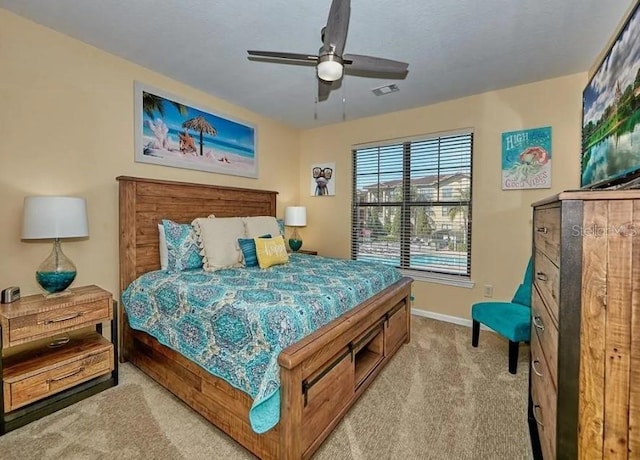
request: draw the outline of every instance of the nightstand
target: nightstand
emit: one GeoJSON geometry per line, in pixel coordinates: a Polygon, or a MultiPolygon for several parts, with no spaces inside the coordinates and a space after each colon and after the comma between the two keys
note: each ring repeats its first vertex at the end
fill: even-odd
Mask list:
{"type": "Polygon", "coordinates": [[[10,431],[117,384],[118,380],[117,343],[117,305],[111,293],[96,286],[73,288],[62,294],[53,296],[31,295],[9,304],[0,304],[0,374],[2,378],[2,390],[0,394],[0,435],[10,431]],[[104,322],[111,322],[111,341],[102,336],[102,327],[104,322]]]}
{"type": "Polygon", "coordinates": [[[297,251],[296,252],[300,254],[313,255],[318,255],[318,252],[314,250],[309,250],[301,249],[297,251]]]}

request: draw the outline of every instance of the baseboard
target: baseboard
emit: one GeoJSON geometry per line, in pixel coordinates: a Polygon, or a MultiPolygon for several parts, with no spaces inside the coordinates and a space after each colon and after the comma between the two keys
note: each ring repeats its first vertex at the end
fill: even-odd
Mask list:
{"type": "MultiPolygon", "coordinates": [[[[472,326],[472,320],[449,315],[442,314],[420,309],[412,308],[411,314],[416,316],[429,318],[441,321],[460,325],[471,328],[472,326]]],[[[481,324],[481,330],[491,330],[485,326],[481,324]]]]}

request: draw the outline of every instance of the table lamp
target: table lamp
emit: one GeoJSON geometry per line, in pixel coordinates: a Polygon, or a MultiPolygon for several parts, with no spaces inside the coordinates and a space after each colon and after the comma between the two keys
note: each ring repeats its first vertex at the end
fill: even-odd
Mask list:
{"type": "Polygon", "coordinates": [[[76,276],[76,268],[72,261],[62,252],[60,239],[65,238],[88,237],[88,226],[86,210],[86,201],[82,198],[62,196],[31,196],[24,198],[22,235],[22,239],[53,239],[53,248],[51,253],[39,267],[36,272],[36,278],[41,287],[49,294],[62,292],[72,283],[76,276]]]}
{"type": "Polygon", "coordinates": [[[285,226],[293,227],[294,229],[288,241],[292,251],[297,252],[301,247],[303,242],[298,233],[296,228],[306,226],[306,207],[300,206],[294,206],[285,208],[285,226]]]}

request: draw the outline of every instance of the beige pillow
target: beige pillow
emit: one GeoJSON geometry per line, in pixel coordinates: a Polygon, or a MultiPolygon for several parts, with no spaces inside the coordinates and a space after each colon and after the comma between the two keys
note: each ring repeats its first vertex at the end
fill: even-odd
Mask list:
{"type": "Polygon", "coordinates": [[[275,217],[269,216],[257,216],[253,217],[244,217],[243,220],[245,225],[246,237],[251,238],[259,237],[263,235],[268,234],[275,236],[280,234],[280,229],[275,217]]]}
{"type": "Polygon", "coordinates": [[[244,224],[241,218],[235,217],[231,218],[197,218],[192,223],[198,237],[199,244],[203,258],[203,269],[207,271],[214,271],[225,268],[242,267],[243,256],[238,244],[238,238],[245,238],[245,232],[244,224]]]}

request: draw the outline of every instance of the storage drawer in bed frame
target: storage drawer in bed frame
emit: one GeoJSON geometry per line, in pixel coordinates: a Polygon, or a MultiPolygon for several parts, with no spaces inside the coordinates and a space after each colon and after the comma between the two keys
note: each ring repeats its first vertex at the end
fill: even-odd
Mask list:
{"type": "Polygon", "coordinates": [[[365,383],[370,383],[390,357],[408,337],[407,323],[408,307],[404,299],[364,332],[351,341],[316,372],[303,381],[303,412],[302,416],[303,424],[311,428],[304,432],[303,445],[305,449],[313,444],[336,416],[345,412],[354,398],[366,387],[365,383]]]}

